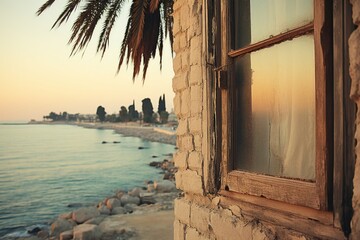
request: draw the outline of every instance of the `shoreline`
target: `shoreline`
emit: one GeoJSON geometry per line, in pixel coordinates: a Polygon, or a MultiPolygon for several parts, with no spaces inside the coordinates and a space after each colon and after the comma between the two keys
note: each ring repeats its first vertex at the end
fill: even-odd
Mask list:
{"type": "Polygon", "coordinates": [[[82,122],[71,122],[59,121],[57,122],[31,122],[28,124],[39,124],[58,125],[56,124],[65,125],[70,125],[94,129],[103,129],[114,130],[116,133],[121,134],[126,137],[137,137],[148,141],[169,144],[176,146],[176,131],[169,128],[159,127],[156,125],[143,126],[138,123],[128,122],[130,123],[102,123],[96,122],[98,123],[82,122]]]}
{"type": "MultiPolygon", "coordinates": [[[[164,176],[162,181],[156,182],[150,181],[140,188],[135,188],[129,191],[118,190],[114,196],[99,196],[105,199],[92,207],[92,211],[96,210],[99,214],[87,222],[83,222],[74,224],[75,212],[82,209],[89,208],[84,205],[79,208],[69,209],[70,213],[61,213],[49,227],[30,229],[35,232],[29,236],[23,237],[11,237],[7,239],[20,240],[35,240],[72,239],[75,235],[78,227],[93,225],[92,227],[103,234],[100,238],[94,238],[106,240],[111,239],[154,239],[149,236],[157,236],[156,239],[171,239],[173,234],[172,225],[174,218],[173,208],[174,200],[181,193],[175,188],[174,174],[177,170],[174,166],[172,157],[168,156],[169,160],[165,159],[158,162],[150,162],[150,166],[158,168],[164,176]],[[134,205],[133,203],[127,204],[122,202],[123,194],[131,198],[139,198],[139,203],[134,205]],[[57,224],[61,224],[65,222],[70,222],[73,227],[64,231],[57,224]],[[155,219],[163,224],[154,226],[152,221],[155,219]],[[70,231],[72,235],[71,239],[65,237],[70,231]],[[111,206],[115,202],[120,202],[120,206],[111,206]],[[166,188],[170,186],[170,190],[161,190],[161,187],[166,188]],[[59,236],[61,232],[68,232],[61,237],[59,236]],[[117,226],[116,228],[108,227],[110,226],[117,226]],[[54,231],[60,231],[54,235],[54,231]]],[[[62,122],[39,122],[30,124],[44,124],[55,125],[57,124],[70,125],[94,129],[104,129],[113,130],[117,133],[125,136],[136,137],[149,141],[175,145],[176,141],[176,136],[175,131],[163,132],[156,131],[154,126],[141,126],[133,124],[113,123],[84,123],[62,122]]],[[[84,232],[84,236],[88,233],[84,232]]]]}

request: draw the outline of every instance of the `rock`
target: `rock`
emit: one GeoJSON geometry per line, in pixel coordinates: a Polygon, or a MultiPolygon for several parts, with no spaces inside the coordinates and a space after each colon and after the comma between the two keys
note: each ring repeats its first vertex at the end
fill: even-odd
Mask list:
{"type": "Polygon", "coordinates": [[[155,190],[154,185],[155,184],[148,184],[147,187],[147,192],[151,192],[150,193],[154,191],[155,190]]]}
{"type": "Polygon", "coordinates": [[[139,150],[146,149],[148,148],[144,147],[140,147],[142,146],[138,147],[139,150]]]}
{"type": "Polygon", "coordinates": [[[111,209],[107,208],[107,206],[103,205],[99,207],[98,208],[99,213],[105,215],[109,215],[110,214],[110,210],[111,209]]]}
{"type": "Polygon", "coordinates": [[[173,191],[176,189],[175,185],[176,184],[168,180],[162,180],[164,181],[155,182],[154,185],[155,190],[160,193],[172,192],[173,191]]]}
{"type": "Polygon", "coordinates": [[[151,163],[150,161],[149,166],[154,167],[158,167],[156,168],[160,167],[160,163],[155,161],[152,162],[151,163]]]}
{"type": "Polygon", "coordinates": [[[121,206],[121,203],[119,199],[115,198],[110,198],[106,203],[107,208],[111,210],[111,209],[121,206]]]}
{"type": "Polygon", "coordinates": [[[68,213],[63,213],[59,215],[59,218],[64,219],[71,219],[72,217],[72,212],[66,212],[68,213]]]}
{"type": "Polygon", "coordinates": [[[127,204],[124,206],[124,210],[125,209],[127,213],[133,213],[135,210],[137,206],[138,205],[134,204],[129,203],[131,204],[127,204]]]}
{"type": "Polygon", "coordinates": [[[153,196],[156,194],[154,193],[141,193],[140,196],[141,204],[152,204],[156,203],[156,201],[153,196]]]}
{"type": "Polygon", "coordinates": [[[122,191],[118,191],[116,192],[116,196],[118,199],[122,199],[121,198],[125,193],[126,195],[125,191],[120,190],[122,191]]]}
{"type": "Polygon", "coordinates": [[[121,205],[124,206],[127,204],[132,204],[139,205],[140,203],[140,198],[138,197],[134,197],[126,194],[122,196],[120,200],[121,201],[121,205]]]}
{"type": "Polygon", "coordinates": [[[98,240],[100,239],[102,234],[98,226],[93,224],[83,224],[76,226],[73,230],[73,239],[76,240],[98,240]]]}
{"type": "Polygon", "coordinates": [[[98,216],[94,218],[92,218],[86,221],[84,224],[91,224],[98,225],[107,217],[103,215],[99,215],[101,216],[98,216]]]}
{"type": "Polygon", "coordinates": [[[131,191],[127,194],[133,197],[139,197],[140,193],[143,193],[144,191],[144,190],[138,187],[135,188],[131,190],[133,191],[131,191]]]}
{"type": "Polygon", "coordinates": [[[89,207],[85,208],[81,208],[77,210],[74,211],[72,215],[72,219],[77,223],[83,223],[88,220],[97,216],[100,214],[96,207],[89,207]]]}
{"type": "Polygon", "coordinates": [[[35,235],[36,234],[41,231],[41,228],[37,227],[34,228],[29,230],[28,229],[27,233],[35,235]]]}
{"type": "Polygon", "coordinates": [[[154,155],[153,154],[152,158],[158,158],[158,156],[154,155]]]}
{"type": "Polygon", "coordinates": [[[73,228],[75,224],[72,222],[68,220],[62,219],[58,218],[60,219],[55,220],[55,221],[51,226],[51,235],[56,236],[57,236],[62,232],[69,230],[73,228]]]}
{"type": "Polygon", "coordinates": [[[112,209],[111,213],[112,215],[125,214],[126,213],[126,209],[123,207],[117,207],[113,209],[112,209]]]}
{"type": "Polygon", "coordinates": [[[122,143],[120,141],[113,141],[114,144],[122,143]]]}
{"type": "Polygon", "coordinates": [[[69,231],[62,232],[60,235],[60,240],[72,240],[73,238],[73,230],[67,230],[69,231]]]}
{"type": "Polygon", "coordinates": [[[102,144],[106,144],[108,142],[106,141],[102,141],[102,144]]]}
{"type": "Polygon", "coordinates": [[[72,208],[76,208],[83,207],[83,204],[81,203],[71,203],[67,205],[67,207],[72,208]]]}
{"type": "Polygon", "coordinates": [[[42,230],[37,233],[37,237],[41,239],[48,239],[49,235],[48,231],[44,230],[42,230]]]}

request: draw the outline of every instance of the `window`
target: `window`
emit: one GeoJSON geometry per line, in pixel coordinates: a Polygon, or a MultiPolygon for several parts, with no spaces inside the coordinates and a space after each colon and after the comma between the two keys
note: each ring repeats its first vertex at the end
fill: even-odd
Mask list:
{"type": "Polygon", "coordinates": [[[352,210],[351,205],[354,156],[354,124],[356,108],[353,102],[349,99],[350,79],[348,75],[348,52],[347,40],[354,27],[351,23],[351,8],[348,1],[336,0],[218,0],[214,12],[218,20],[215,60],[218,84],[215,92],[216,140],[215,169],[220,169],[219,191],[224,205],[239,205],[243,213],[315,236],[341,238],[349,233],[352,210]]]}
{"type": "Polygon", "coordinates": [[[332,149],[331,128],[333,124],[331,104],[332,94],[331,89],[332,79],[325,66],[332,61],[323,54],[330,51],[332,46],[323,44],[321,35],[327,32],[318,30],[326,28],[324,5],[312,0],[254,0],[231,1],[229,8],[230,21],[228,35],[229,49],[227,53],[229,85],[226,98],[229,107],[223,109],[223,122],[227,122],[222,130],[222,139],[228,143],[228,151],[223,151],[222,156],[225,160],[222,187],[227,190],[313,208],[327,210],[329,205],[328,190],[331,186],[330,176],[331,168],[329,164],[331,160],[328,150],[332,149]]]}

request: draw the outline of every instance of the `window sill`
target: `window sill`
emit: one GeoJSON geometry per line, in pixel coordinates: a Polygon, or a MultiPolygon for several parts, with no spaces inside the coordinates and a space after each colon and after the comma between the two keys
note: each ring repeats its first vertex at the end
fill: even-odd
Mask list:
{"type": "Polygon", "coordinates": [[[326,211],[322,211],[306,207],[299,206],[259,197],[222,190],[219,193],[221,196],[220,204],[224,207],[237,206],[241,209],[242,214],[256,218],[260,220],[291,229],[308,235],[328,239],[346,239],[342,231],[334,226],[333,213],[326,211]]]}

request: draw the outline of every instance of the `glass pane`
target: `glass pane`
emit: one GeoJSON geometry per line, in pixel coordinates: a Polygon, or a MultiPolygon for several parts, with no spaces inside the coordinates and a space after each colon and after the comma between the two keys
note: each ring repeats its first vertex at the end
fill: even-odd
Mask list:
{"type": "Polygon", "coordinates": [[[234,3],[234,44],[233,48],[236,49],[241,48],[249,44],[258,42],[287,31],[304,25],[313,21],[313,0],[237,0],[234,3]]]}
{"type": "Polygon", "coordinates": [[[304,179],[314,179],[315,175],[315,82],[314,43],[312,35],[307,35],[240,57],[235,60],[234,112],[235,140],[235,160],[234,165],[236,169],[279,176],[304,179]]]}

